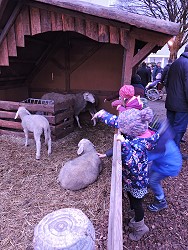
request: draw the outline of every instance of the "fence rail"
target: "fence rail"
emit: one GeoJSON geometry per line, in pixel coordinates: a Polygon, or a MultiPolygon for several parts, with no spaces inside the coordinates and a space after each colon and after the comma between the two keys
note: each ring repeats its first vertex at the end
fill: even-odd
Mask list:
{"type": "Polygon", "coordinates": [[[123,248],[123,242],[122,221],[122,171],[121,150],[121,142],[117,140],[117,134],[114,135],[113,150],[112,170],[111,181],[110,203],[109,219],[108,230],[108,242],[107,249],[110,250],[122,250],[123,248]]]}

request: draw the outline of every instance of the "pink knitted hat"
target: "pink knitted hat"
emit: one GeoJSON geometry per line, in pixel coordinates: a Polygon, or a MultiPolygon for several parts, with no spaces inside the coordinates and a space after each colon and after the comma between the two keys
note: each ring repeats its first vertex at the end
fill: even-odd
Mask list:
{"type": "Polygon", "coordinates": [[[132,85],[125,85],[121,87],[119,91],[119,95],[123,100],[126,99],[133,97],[135,93],[134,88],[132,85]]]}

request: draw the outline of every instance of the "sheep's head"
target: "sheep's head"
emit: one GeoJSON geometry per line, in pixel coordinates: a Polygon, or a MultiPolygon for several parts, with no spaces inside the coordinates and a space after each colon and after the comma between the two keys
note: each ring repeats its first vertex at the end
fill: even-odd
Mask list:
{"type": "Polygon", "coordinates": [[[31,113],[24,107],[19,107],[17,111],[14,119],[17,119],[18,117],[19,116],[24,115],[28,114],[27,115],[31,113]]]}
{"type": "Polygon", "coordinates": [[[92,150],[94,147],[95,146],[91,143],[92,142],[87,139],[83,139],[79,141],[81,142],[78,143],[78,147],[77,154],[80,155],[85,152],[88,151],[92,150]]]}
{"type": "Polygon", "coordinates": [[[83,96],[86,101],[93,103],[95,103],[95,99],[93,95],[94,94],[88,93],[90,92],[86,92],[82,94],[84,95],[83,96]]]}

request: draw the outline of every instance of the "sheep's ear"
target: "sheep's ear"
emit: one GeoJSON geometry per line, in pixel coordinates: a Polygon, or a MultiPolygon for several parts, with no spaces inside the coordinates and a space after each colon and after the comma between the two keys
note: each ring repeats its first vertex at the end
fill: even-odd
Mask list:
{"type": "Polygon", "coordinates": [[[77,154],[80,155],[83,153],[84,149],[84,148],[83,144],[81,144],[77,151],[77,154]]]}
{"type": "Polygon", "coordinates": [[[31,114],[26,108],[26,112],[29,116],[31,114]]]}
{"type": "Polygon", "coordinates": [[[19,109],[16,113],[15,118],[13,119],[17,119],[19,114],[19,109]]]}

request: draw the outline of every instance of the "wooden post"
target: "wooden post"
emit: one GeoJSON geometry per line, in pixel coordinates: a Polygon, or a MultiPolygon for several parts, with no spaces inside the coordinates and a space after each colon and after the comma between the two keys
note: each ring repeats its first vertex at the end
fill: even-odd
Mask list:
{"type": "Polygon", "coordinates": [[[108,229],[108,242],[107,249],[110,250],[123,250],[123,246],[122,219],[122,172],[121,151],[121,142],[117,140],[117,134],[114,135],[113,152],[112,172],[111,179],[111,183],[110,204],[109,220],[108,229]]]}

